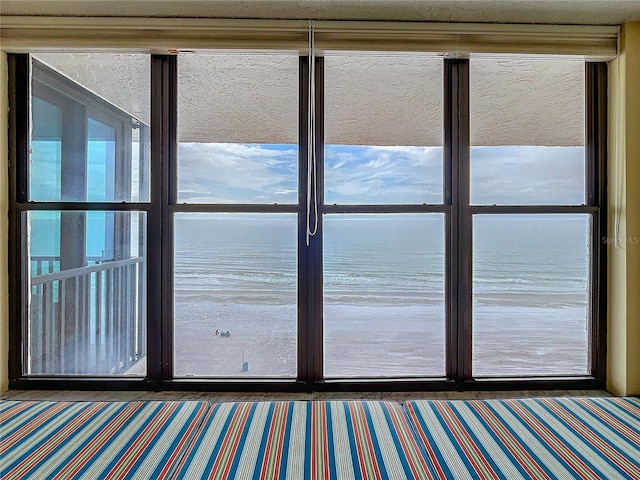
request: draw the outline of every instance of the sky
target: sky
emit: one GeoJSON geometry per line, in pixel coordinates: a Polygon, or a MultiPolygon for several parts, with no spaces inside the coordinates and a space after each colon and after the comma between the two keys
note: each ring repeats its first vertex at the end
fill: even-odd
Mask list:
{"type": "MultiPolygon", "coordinates": [[[[298,151],[295,145],[230,144],[180,143],[178,150],[178,201],[198,203],[297,203],[297,188],[298,178],[297,161],[298,151]]],[[[325,148],[325,204],[351,204],[442,203],[443,179],[443,151],[441,147],[376,146],[330,145],[325,148]]],[[[584,203],[584,148],[576,147],[503,146],[499,147],[473,147],[471,153],[471,182],[472,204],[580,204],[584,203]]]]}
{"type": "MultiPolygon", "coordinates": [[[[296,204],[298,195],[298,145],[275,145],[216,143],[180,143],[178,149],[178,203],[237,203],[296,204]]],[[[443,202],[443,148],[437,147],[328,145],[325,149],[325,204],[438,204],[443,202]]],[[[584,200],[584,148],[578,147],[503,146],[499,147],[471,147],[471,199],[473,204],[570,204],[582,204],[584,200]]],[[[37,142],[34,147],[31,183],[32,200],[58,200],[60,176],[60,151],[54,142],[37,142]]],[[[90,142],[90,171],[96,181],[104,182],[105,162],[115,154],[104,149],[107,142],[90,142]]],[[[89,201],[105,198],[105,185],[88,185],[89,201]]]]}
{"type": "MultiPolygon", "coordinates": [[[[298,145],[285,145],[180,143],[178,151],[178,201],[189,203],[233,203],[296,204],[298,199],[298,145]]],[[[443,200],[443,149],[438,147],[328,145],[325,150],[325,204],[441,204],[443,200]]],[[[503,147],[472,147],[472,204],[580,204],[584,202],[584,148],[577,147],[501,146],[503,147]]],[[[33,142],[35,159],[38,167],[32,170],[32,192],[45,197],[55,194],[55,198],[37,198],[45,201],[58,200],[60,176],[60,151],[55,142],[33,142]]],[[[113,142],[101,140],[89,142],[90,177],[101,185],[88,185],[88,201],[98,201],[105,197],[106,164],[114,157],[113,149],[106,148],[113,142]]],[[[94,248],[99,256],[104,236],[104,213],[97,211],[91,229],[101,243],[94,248]]],[[[49,212],[43,212],[37,218],[55,220],[49,212]]]]}

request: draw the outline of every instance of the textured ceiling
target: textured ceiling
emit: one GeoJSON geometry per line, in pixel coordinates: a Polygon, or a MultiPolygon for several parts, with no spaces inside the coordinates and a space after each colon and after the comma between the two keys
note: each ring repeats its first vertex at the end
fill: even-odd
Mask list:
{"type": "MultiPolygon", "coordinates": [[[[253,0],[173,0],[102,1],[92,0],[59,1],[1,0],[0,7],[2,15],[119,16],[368,20],[517,23],[589,24],[613,25],[640,19],[640,0],[253,0]]],[[[327,143],[378,145],[438,145],[442,143],[442,77],[438,59],[433,56],[337,55],[326,58],[326,103],[325,135],[327,143]]],[[[261,143],[297,143],[297,61],[295,57],[218,55],[214,57],[187,54],[180,57],[179,139],[183,141],[261,143]]],[[[474,60],[471,76],[472,143],[478,145],[583,145],[584,120],[583,103],[583,68],[579,63],[563,62],[549,63],[534,61],[519,64],[513,60],[474,60]]],[[[149,119],[149,73],[148,56],[131,56],[125,61],[117,55],[40,54],[45,61],[86,87],[147,123],[149,119]]]]}
{"type": "MultiPolygon", "coordinates": [[[[414,146],[442,145],[443,79],[442,59],[434,55],[340,54],[325,57],[325,138],[327,144],[414,146]]],[[[185,142],[210,142],[296,144],[298,140],[298,58],[285,54],[180,54],[178,63],[179,83],[178,140],[185,142]]],[[[579,61],[496,57],[471,59],[470,78],[471,142],[475,145],[584,145],[584,64],[579,61]]],[[[145,55],[54,53],[35,55],[39,59],[148,124],[149,120],[149,57],[145,55]]]]}
{"type": "Polygon", "coordinates": [[[390,20],[405,21],[524,23],[581,24],[617,25],[628,21],[640,20],[640,1],[636,0],[198,0],[140,0],[130,1],[112,0],[108,1],[88,0],[61,1],[57,0],[1,0],[0,9],[3,15],[119,16],[182,17],[236,18],[326,19],[347,20],[390,20]]]}

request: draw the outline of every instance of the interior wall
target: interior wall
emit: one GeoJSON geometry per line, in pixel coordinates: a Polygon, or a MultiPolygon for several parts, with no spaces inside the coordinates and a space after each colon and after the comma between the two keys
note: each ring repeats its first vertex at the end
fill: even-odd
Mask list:
{"type": "Polygon", "coordinates": [[[640,116],[640,91],[637,87],[637,82],[640,77],[640,21],[624,24],[621,34],[619,58],[610,64],[609,75],[610,84],[609,99],[610,117],[609,142],[609,237],[609,250],[608,355],[607,389],[618,395],[640,395],[640,207],[640,116]]]}
{"type": "Polygon", "coordinates": [[[8,205],[8,83],[8,75],[7,56],[4,52],[0,52],[0,394],[8,389],[8,348],[9,344],[8,325],[8,205]]]}

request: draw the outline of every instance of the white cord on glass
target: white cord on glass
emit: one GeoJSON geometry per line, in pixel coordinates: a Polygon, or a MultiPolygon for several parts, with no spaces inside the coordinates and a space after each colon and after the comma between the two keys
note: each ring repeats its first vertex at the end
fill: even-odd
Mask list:
{"type": "MultiPolygon", "coordinates": [[[[626,164],[624,157],[626,147],[624,134],[622,133],[622,129],[624,122],[622,112],[623,107],[621,91],[618,91],[617,100],[618,122],[615,141],[616,148],[615,167],[615,183],[616,187],[614,207],[614,246],[617,248],[625,248],[625,242],[620,238],[622,217],[622,205],[624,201],[625,190],[626,164]]],[[[621,67],[621,59],[620,31],[618,31],[617,42],[617,53],[616,70],[615,74],[617,79],[618,89],[622,86],[623,82],[621,67]]]]}
{"type": "Polygon", "coordinates": [[[306,245],[309,246],[310,237],[316,234],[318,229],[318,213],[317,190],[317,174],[315,148],[316,141],[315,136],[315,62],[314,39],[314,21],[309,21],[309,33],[308,48],[309,52],[308,85],[308,120],[307,124],[308,128],[307,143],[307,193],[306,197],[307,203],[307,214],[306,245]],[[312,201],[314,217],[313,229],[311,223],[311,205],[312,201]]]}

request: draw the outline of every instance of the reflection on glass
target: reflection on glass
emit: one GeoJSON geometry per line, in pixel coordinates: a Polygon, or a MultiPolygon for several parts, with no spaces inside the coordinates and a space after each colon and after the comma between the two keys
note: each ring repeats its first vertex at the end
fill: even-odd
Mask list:
{"type": "Polygon", "coordinates": [[[29,172],[29,186],[32,200],[46,199],[52,201],[60,201],[62,142],[62,109],[35,96],[32,100],[32,111],[33,123],[29,172]]]}
{"type": "Polygon", "coordinates": [[[473,376],[581,375],[589,373],[589,342],[588,338],[589,298],[588,284],[590,219],[588,215],[478,215],[474,217],[473,280],[473,376]]]}
{"type": "Polygon", "coordinates": [[[296,214],[175,214],[174,301],[174,372],[175,376],[295,377],[297,372],[297,322],[297,237],[296,233],[297,219],[296,214]]]}
{"type": "Polygon", "coordinates": [[[380,215],[334,215],[325,217],[324,232],[324,372],[327,377],[443,376],[445,372],[444,246],[444,218],[442,214],[422,214],[380,215]]]}
{"type": "Polygon", "coordinates": [[[94,201],[111,200],[115,199],[115,175],[116,153],[116,130],[90,117],[88,118],[87,168],[87,201],[94,201]]]}
{"type": "Polygon", "coordinates": [[[29,178],[29,201],[92,201],[101,202],[148,201],[149,141],[148,126],[128,112],[134,110],[148,117],[149,86],[136,85],[138,76],[143,76],[148,66],[148,55],[76,54],[44,54],[37,56],[49,61],[48,66],[34,58],[32,62],[32,106],[31,117],[32,127],[29,178]],[[113,74],[95,79],[96,71],[104,70],[104,64],[111,65],[113,74]],[[124,79],[118,77],[128,72],[130,76],[126,89],[122,87],[124,79]],[[102,98],[94,94],[98,89],[102,98]]]}
{"type": "Polygon", "coordinates": [[[442,58],[427,56],[379,53],[374,55],[360,54],[326,55],[325,62],[325,202],[331,204],[402,204],[443,203],[443,138],[442,129],[443,89],[442,58]]]}
{"type": "Polygon", "coordinates": [[[585,127],[584,62],[579,60],[562,60],[543,58],[478,58],[470,60],[471,193],[471,204],[536,205],[540,204],[555,205],[580,205],[585,203],[585,164],[584,133],[585,127]]]}
{"type": "Polygon", "coordinates": [[[290,54],[190,54],[180,55],[178,61],[178,198],[179,202],[198,203],[297,203],[298,161],[297,133],[298,113],[298,57],[290,54]]]}
{"type": "Polygon", "coordinates": [[[28,375],[145,375],[146,327],[145,249],[146,214],[142,212],[83,212],[38,211],[22,214],[23,233],[28,239],[28,263],[22,267],[27,274],[29,285],[29,314],[27,326],[27,360],[24,373],[28,375]]]}

